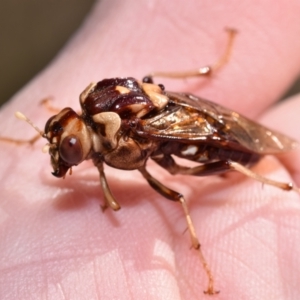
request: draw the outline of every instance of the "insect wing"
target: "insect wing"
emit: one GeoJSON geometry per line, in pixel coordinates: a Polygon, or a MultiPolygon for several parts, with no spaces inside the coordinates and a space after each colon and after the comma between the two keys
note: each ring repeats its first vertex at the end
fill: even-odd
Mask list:
{"type": "Polygon", "coordinates": [[[161,112],[149,118],[141,120],[141,127],[138,133],[145,136],[169,140],[178,140],[182,142],[187,142],[193,140],[206,140],[208,137],[213,135],[216,130],[213,125],[216,120],[209,120],[206,114],[201,112],[200,110],[188,105],[181,105],[184,104],[180,102],[178,103],[171,103],[161,112]]]}
{"type": "Polygon", "coordinates": [[[157,137],[176,140],[184,142],[191,141],[224,142],[228,145],[232,145],[241,146],[253,152],[261,154],[274,154],[288,151],[298,147],[298,143],[294,140],[276,131],[272,130],[220,105],[190,94],[186,94],[167,92],[170,102],[175,104],[159,115],[150,119],[145,123],[144,130],[149,134],[157,137]]]}
{"type": "Polygon", "coordinates": [[[299,146],[296,141],[281,133],[270,129],[240,115],[238,113],[232,112],[232,116],[231,119],[226,120],[226,125],[230,130],[237,141],[245,147],[257,153],[264,154],[277,154],[283,152],[289,151],[295,149],[299,146]]]}

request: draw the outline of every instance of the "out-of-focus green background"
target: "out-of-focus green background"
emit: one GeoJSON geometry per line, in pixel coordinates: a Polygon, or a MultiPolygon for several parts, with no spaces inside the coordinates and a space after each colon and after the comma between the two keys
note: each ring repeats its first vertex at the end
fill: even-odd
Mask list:
{"type": "MultiPolygon", "coordinates": [[[[0,83],[0,105],[6,101],[24,85],[52,59],[59,50],[80,25],[92,7],[95,0],[50,0],[46,1],[40,0],[2,0],[0,3],[0,74],[1,78],[0,83]]],[[[289,95],[300,92],[300,81],[299,79],[289,92],[289,95]]]]}
{"type": "Polygon", "coordinates": [[[0,5],[0,105],[6,101],[31,79],[34,75],[45,67],[63,46],[74,32],[79,28],[84,19],[91,9],[95,0],[1,0],[0,5]]]}

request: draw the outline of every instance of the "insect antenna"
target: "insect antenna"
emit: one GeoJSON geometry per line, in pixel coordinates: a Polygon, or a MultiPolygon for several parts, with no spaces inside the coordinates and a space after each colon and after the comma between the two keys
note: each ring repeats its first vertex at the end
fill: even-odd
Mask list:
{"type": "Polygon", "coordinates": [[[41,137],[48,139],[47,138],[46,134],[35,125],[34,125],[32,121],[23,114],[20,112],[15,112],[15,116],[19,119],[23,121],[25,121],[38,132],[38,135],[36,135],[32,138],[27,140],[17,139],[5,137],[0,137],[0,141],[6,142],[8,143],[12,143],[20,145],[25,144],[30,144],[32,145],[41,137]]]}
{"type": "Polygon", "coordinates": [[[15,111],[15,116],[19,119],[26,122],[38,132],[41,137],[46,138],[44,131],[40,130],[36,125],[34,125],[32,121],[22,113],[18,111],[16,113],[15,111]]]}

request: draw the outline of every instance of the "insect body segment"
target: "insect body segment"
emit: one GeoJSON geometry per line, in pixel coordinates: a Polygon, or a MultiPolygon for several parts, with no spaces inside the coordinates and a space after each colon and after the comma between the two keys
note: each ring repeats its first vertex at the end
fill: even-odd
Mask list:
{"type": "Polygon", "coordinates": [[[162,90],[158,85],[143,83],[139,82],[133,78],[115,78],[111,79],[104,79],[96,84],[85,94],[80,97],[83,114],[87,116],[92,116],[105,111],[114,112],[118,114],[122,119],[134,117],[141,118],[152,110],[161,108],[167,104],[167,97],[162,94],[162,90]]]}
{"type": "Polygon", "coordinates": [[[51,164],[53,168],[53,175],[57,177],[64,177],[69,168],[80,163],[84,160],[87,159],[91,151],[93,138],[91,138],[93,134],[89,128],[81,118],[70,108],[65,108],[58,114],[49,119],[45,126],[45,136],[49,142],[48,147],[51,158],[51,164]]]}
{"type": "Polygon", "coordinates": [[[168,97],[163,94],[159,86],[152,84],[142,83],[132,78],[115,78],[113,79],[106,79],[96,84],[92,84],[81,94],[80,99],[83,112],[81,116],[77,115],[71,108],[65,108],[58,114],[50,118],[45,127],[45,136],[49,142],[49,152],[51,156],[51,163],[54,170],[53,174],[57,177],[63,177],[70,167],[78,164],[87,159],[93,159],[96,164],[102,161],[116,168],[129,170],[138,168],[144,165],[148,158],[157,146],[147,138],[138,136],[131,128],[137,125],[139,119],[151,112],[157,111],[167,105],[168,97]]]}

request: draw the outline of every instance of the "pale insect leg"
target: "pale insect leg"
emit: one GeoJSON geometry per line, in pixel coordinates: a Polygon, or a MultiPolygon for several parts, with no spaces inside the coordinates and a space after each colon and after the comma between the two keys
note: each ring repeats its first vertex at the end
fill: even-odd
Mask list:
{"type": "Polygon", "coordinates": [[[96,166],[99,172],[100,178],[100,182],[102,190],[104,194],[104,198],[105,202],[103,206],[101,206],[101,207],[104,212],[106,208],[109,207],[116,211],[117,209],[118,211],[121,207],[117,201],[116,200],[111,191],[107,182],[106,177],[104,171],[103,164],[102,162],[98,162],[96,166]]]}
{"type": "Polygon", "coordinates": [[[164,77],[178,79],[201,76],[207,76],[216,71],[225,65],[228,61],[231,55],[232,50],[235,37],[237,33],[237,30],[233,28],[227,28],[225,29],[228,34],[228,41],[224,52],[217,62],[214,64],[210,66],[208,65],[197,69],[179,72],[153,72],[146,76],[144,80],[145,81],[154,77],[164,77]]]}
{"type": "Polygon", "coordinates": [[[11,143],[19,145],[28,144],[32,145],[41,137],[40,134],[35,135],[33,138],[26,140],[16,139],[4,137],[0,137],[0,141],[7,142],[7,143],[11,143]]]}
{"type": "Polygon", "coordinates": [[[139,170],[152,188],[153,188],[159,193],[168,199],[175,201],[179,201],[182,206],[185,216],[192,243],[193,248],[197,251],[198,254],[204,269],[208,277],[209,282],[208,283],[208,287],[205,293],[210,294],[215,294],[219,292],[214,290],[214,280],[211,271],[201,250],[201,246],[196,234],[195,228],[192,220],[190,214],[186,201],[183,196],[179,193],[165,186],[154,178],[148,172],[145,168],[140,168],[139,170]]]}
{"type": "Polygon", "coordinates": [[[239,172],[255,180],[263,183],[264,184],[271,185],[281,189],[284,190],[288,191],[293,190],[299,193],[300,191],[298,187],[294,186],[292,182],[286,183],[277,181],[267,178],[256,173],[252,171],[248,168],[236,162],[231,161],[227,161],[231,169],[239,172]]]}
{"type": "Polygon", "coordinates": [[[47,110],[52,113],[57,114],[62,110],[58,108],[53,106],[51,102],[53,100],[50,98],[45,98],[40,101],[40,105],[42,105],[47,110]]]}
{"type": "Polygon", "coordinates": [[[162,167],[166,169],[169,173],[173,175],[177,174],[197,176],[205,176],[221,174],[231,170],[233,170],[241,173],[248,177],[265,184],[274,186],[281,189],[288,191],[293,190],[300,193],[300,189],[291,183],[287,183],[281,182],[267,178],[256,173],[239,163],[232,161],[228,160],[224,161],[218,161],[210,163],[203,164],[195,167],[190,168],[178,165],[171,156],[167,155],[159,157],[152,157],[152,159],[162,167]]]}

